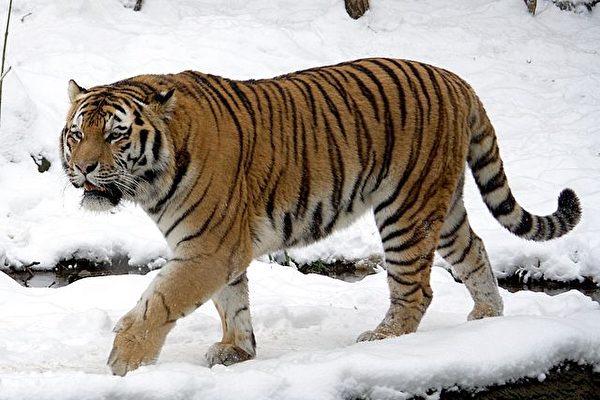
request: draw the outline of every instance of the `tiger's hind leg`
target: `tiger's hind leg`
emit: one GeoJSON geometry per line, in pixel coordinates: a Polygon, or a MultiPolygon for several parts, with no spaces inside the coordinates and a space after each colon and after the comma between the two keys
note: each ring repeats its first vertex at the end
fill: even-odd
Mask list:
{"type": "Polygon", "coordinates": [[[222,340],[210,347],[206,355],[207,362],[211,367],[216,364],[229,365],[254,358],[256,345],[251,320],[249,307],[248,284],[246,273],[244,273],[227,285],[214,295],[212,299],[218,311],[221,318],[223,333],[222,340]]]}
{"type": "Polygon", "coordinates": [[[443,222],[443,218],[447,206],[441,202],[440,206],[428,211],[422,211],[410,217],[405,216],[410,211],[402,210],[390,215],[378,215],[377,210],[375,214],[385,253],[385,260],[387,272],[387,278],[390,294],[390,306],[382,322],[372,331],[365,332],[358,337],[358,341],[378,340],[383,338],[397,336],[415,331],[432,299],[432,291],[429,283],[431,267],[438,238],[443,222]]]}
{"type": "Polygon", "coordinates": [[[493,273],[483,242],[471,229],[464,206],[462,195],[462,184],[455,195],[453,203],[443,226],[438,247],[438,252],[446,261],[452,265],[458,276],[467,288],[474,302],[474,306],[468,317],[469,320],[502,315],[503,309],[503,303],[498,290],[497,281],[493,273]]]}

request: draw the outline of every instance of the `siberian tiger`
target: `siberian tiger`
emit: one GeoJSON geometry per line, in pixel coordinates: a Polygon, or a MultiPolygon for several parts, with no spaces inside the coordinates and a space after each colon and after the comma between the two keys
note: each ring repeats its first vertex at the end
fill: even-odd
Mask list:
{"type": "Polygon", "coordinates": [[[297,72],[271,79],[238,81],[193,71],[170,75],[143,75],[86,90],[71,80],[68,88],[71,104],[60,141],[62,164],[73,186],[83,188],[82,207],[93,210],[107,210],[126,200],[139,204],[163,232],[173,255],[141,297],[137,305],[117,322],[113,348],[108,361],[113,373],[119,375],[156,360],[167,335],[178,320],[212,298],[222,320],[223,338],[207,351],[208,365],[229,364],[254,358],[256,345],[250,316],[246,270],[252,259],[285,247],[304,245],[320,239],[372,209],[384,248],[390,306],[379,326],[358,336],[359,341],[383,339],[415,331],[433,296],[429,281],[435,249],[452,265],[475,301],[469,320],[502,315],[503,305],[483,243],[471,229],[463,202],[464,171],[468,164],[487,207],[502,226],[514,234],[527,240],[544,241],[562,236],[579,223],[581,212],[578,198],[570,188],[560,192],[557,211],[547,216],[535,216],[524,210],[513,197],[503,167],[494,130],[478,97],[464,80],[443,69],[412,61],[372,58],[297,72]]]}

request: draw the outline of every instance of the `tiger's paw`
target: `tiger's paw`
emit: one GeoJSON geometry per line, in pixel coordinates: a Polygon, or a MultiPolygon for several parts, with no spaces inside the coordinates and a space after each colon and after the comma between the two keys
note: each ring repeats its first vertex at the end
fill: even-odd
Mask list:
{"type": "Polygon", "coordinates": [[[153,364],[157,359],[165,339],[166,333],[161,330],[156,330],[150,329],[142,322],[140,322],[130,315],[126,315],[120,320],[115,329],[117,332],[113,343],[113,347],[108,359],[107,363],[111,369],[113,375],[125,376],[129,372],[136,369],[142,365],[153,364]]]}
{"type": "Polygon", "coordinates": [[[209,367],[211,367],[217,364],[221,364],[227,366],[244,361],[254,358],[254,354],[250,354],[235,345],[219,342],[212,345],[206,353],[206,357],[209,367]]]}
{"type": "Polygon", "coordinates": [[[380,340],[388,337],[390,336],[380,332],[376,330],[372,331],[366,331],[359,335],[356,341],[359,342],[380,340]]]}
{"type": "Polygon", "coordinates": [[[468,319],[469,321],[474,320],[490,317],[495,317],[503,315],[503,309],[502,304],[498,305],[492,305],[480,303],[475,305],[470,313],[469,312],[468,319]]]}

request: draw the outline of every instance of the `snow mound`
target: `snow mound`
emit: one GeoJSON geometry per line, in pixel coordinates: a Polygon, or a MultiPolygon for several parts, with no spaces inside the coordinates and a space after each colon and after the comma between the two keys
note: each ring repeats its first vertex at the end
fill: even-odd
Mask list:
{"type": "Polygon", "coordinates": [[[256,359],[229,367],[218,366],[208,369],[203,354],[220,336],[220,320],[212,304],[207,304],[178,323],[168,338],[157,364],[140,368],[123,378],[111,376],[105,363],[114,335],[111,330],[117,319],[131,307],[155,274],[88,278],[59,289],[25,289],[0,272],[0,320],[3,328],[0,332],[0,399],[78,399],[133,398],[158,399],[337,399],[368,394],[373,398],[399,399],[455,386],[470,388],[502,383],[522,377],[539,377],[564,360],[600,366],[600,306],[579,292],[573,291],[552,297],[538,293],[501,291],[505,304],[505,316],[467,322],[466,318],[472,303],[464,286],[455,282],[447,271],[434,267],[432,277],[434,299],[418,331],[413,334],[377,342],[355,343],[355,339],[362,331],[373,328],[383,316],[388,305],[385,273],[376,274],[356,283],[348,283],[317,275],[302,275],[290,267],[254,262],[249,271],[252,312],[258,346],[256,359]]]}
{"type": "MultiPolygon", "coordinates": [[[[600,283],[600,192],[597,179],[600,127],[597,117],[600,106],[600,73],[597,67],[600,32],[599,13],[567,13],[543,1],[536,17],[531,17],[521,1],[464,0],[460,2],[375,0],[364,17],[356,21],[349,19],[340,0],[210,0],[146,1],[141,12],[134,12],[121,0],[66,2],[31,0],[15,2],[6,62],[12,69],[5,79],[0,147],[0,266],[51,268],[60,260],[75,258],[106,260],[118,255],[128,256],[133,264],[143,264],[170,255],[161,234],[138,208],[129,205],[112,215],[89,214],[78,207],[80,194],[69,185],[58,164],[57,144],[68,102],[66,92],[68,79],[75,78],[83,87],[110,82],[138,74],[169,72],[193,69],[240,79],[269,77],[299,69],[370,56],[416,59],[451,69],[469,81],[481,97],[496,128],[508,176],[516,198],[531,212],[542,214],[553,212],[557,194],[565,187],[572,187],[582,199],[583,220],[571,235],[549,243],[527,243],[511,236],[489,215],[470,177],[467,182],[466,199],[472,223],[485,242],[494,268],[499,277],[521,272],[531,277],[569,281],[590,278],[600,283]],[[44,156],[53,163],[49,172],[39,174],[30,156],[44,156]]],[[[293,251],[293,257],[301,261],[365,258],[382,250],[373,221],[367,216],[350,228],[313,247],[293,251]]],[[[0,15],[6,16],[8,1],[0,5],[0,15]]]]}

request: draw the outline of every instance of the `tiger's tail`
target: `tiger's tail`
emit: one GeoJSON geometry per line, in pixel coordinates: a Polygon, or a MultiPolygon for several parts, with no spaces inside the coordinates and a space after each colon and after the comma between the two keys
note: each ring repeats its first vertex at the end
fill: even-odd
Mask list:
{"type": "Polygon", "coordinates": [[[579,199],[573,190],[568,188],[563,190],[558,197],[558,209],[550,215],[542,216],[533,215],[521,207],[514,198],[507,180],[500,155],[494,130],[478,98],[469,121],[470,139],[468,163],[483,199],[488,208],[498,222],[505,228],[517,236],[531,241],[545,241],[562,236],[572,230],[580,220],[582,212],[579,199]]]}

